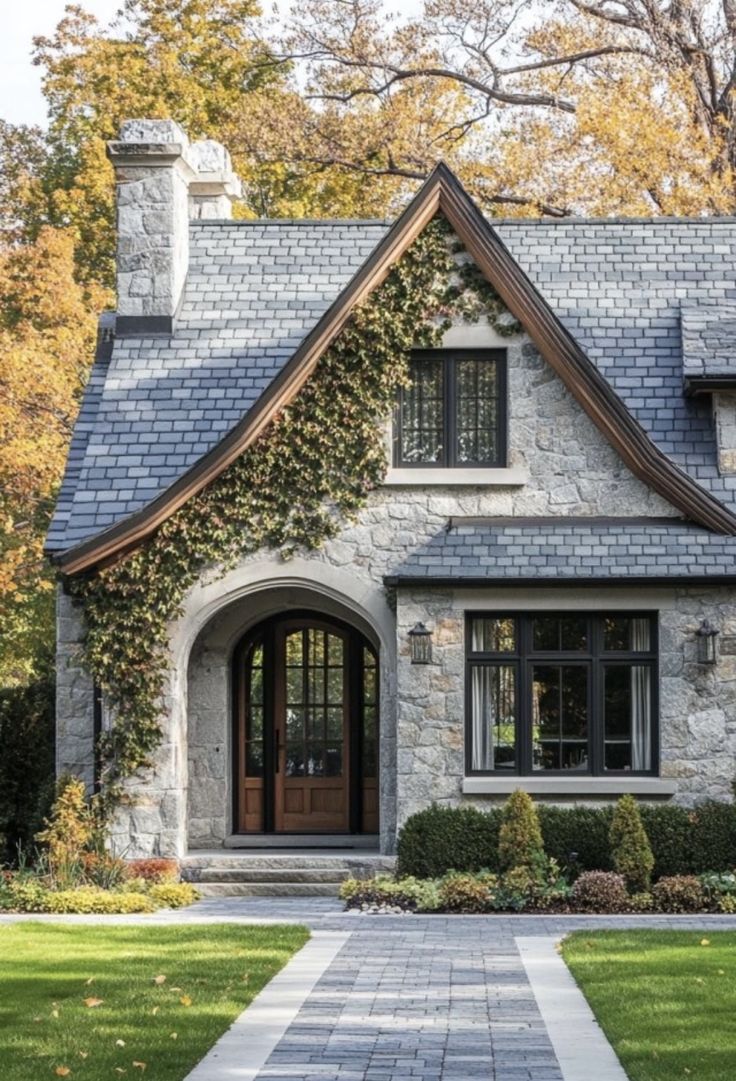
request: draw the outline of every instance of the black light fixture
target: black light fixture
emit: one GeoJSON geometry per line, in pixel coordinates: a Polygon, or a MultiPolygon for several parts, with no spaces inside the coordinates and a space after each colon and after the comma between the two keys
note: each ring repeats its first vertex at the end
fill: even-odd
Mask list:
{"type": "Polygon", "coordinates": [[[720,632],[710,624],[709,620],[705,618],[696,632],[698,639],[698,660],[701,664],[710,665],[714,665],[717,660],[717,638],[720,632]]]}
{"type": "Polygon", "coordinates": [[[432,632],[421,622],[417,622],[413,628],[408,632],[411,646],[411,664],[430,664],[432,661],[432,632]]]}

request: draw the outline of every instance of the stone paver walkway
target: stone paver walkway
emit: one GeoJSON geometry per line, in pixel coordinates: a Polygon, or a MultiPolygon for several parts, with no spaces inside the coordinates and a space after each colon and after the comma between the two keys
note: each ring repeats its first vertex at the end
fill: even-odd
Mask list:
{"type": "MultiPolygon", "coordinates": [[[[556,935],[580,928],[639,927],[695,930],[736,929],[736,917],[716,916],[677,917],[425,916],[364,916],[343,913],[338,902],[330,898],[208,900],[180,913],[161,913],[152,917],[128,917],[123,922],[298,922],[318,930],[349,932],[350,937],[321,977],[259,1073],[258,1081],[491,1081],[565,1081],[540,1014],[515,941],[517,937],[556,935]]],[[[109,922],[121,922],[121,917],[109,917],[109,922]]]]}

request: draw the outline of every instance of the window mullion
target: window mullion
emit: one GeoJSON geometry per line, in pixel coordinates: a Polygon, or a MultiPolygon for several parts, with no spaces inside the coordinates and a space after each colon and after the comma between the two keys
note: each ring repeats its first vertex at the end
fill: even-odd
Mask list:
{"type": "Polygon", "coordinates": [[[451,354],[444,357],[443,377],[444,382],[443,389],[444,408],[443,412],[445,433],[444,464],[448,467],[454,467],[456,463],[456,396],[455,379],[456,369],[453,356],[451,354]]]}

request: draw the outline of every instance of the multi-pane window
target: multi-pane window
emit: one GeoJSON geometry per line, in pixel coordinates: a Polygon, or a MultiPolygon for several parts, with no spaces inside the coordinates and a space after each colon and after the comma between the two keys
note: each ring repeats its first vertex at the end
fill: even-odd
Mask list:
{"type": "Polygon", "coordinates": [[[342,637],[319,628],[307,627],[291,632],[286,638],[286,677],[285,681],[286,713],[286,751],[285,776],[336,777],[343,775],[344,696],[345,674],[345,644],[342,637]]]}
{"type": "Polygon", "coordinates": [[[469,618],[467,658],[468,675],[467,767],[474,773],[500,772],[533,775],[548,773],[576,773],[601,774],[621,772],[651,773],[655,771],[656,620],[648,613],[574,614],[525,613],[521,614],[474,615],[469,618]]]}
{"type": "Polygon", "coordinates": [[[501,466],[505,464],[505,352],[498,350],[431,350],[412,354],[409,373],[410,385],[402,389],[398,403],[395,462],[396,466],[443,467],[501,466]]]}

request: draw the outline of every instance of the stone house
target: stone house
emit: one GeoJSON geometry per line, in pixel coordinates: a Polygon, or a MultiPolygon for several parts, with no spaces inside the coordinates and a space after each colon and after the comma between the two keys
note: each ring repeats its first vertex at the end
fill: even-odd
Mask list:
{"type": "MultiPolygon", "coordinates": [[[[295,394],[361,299],[369,295],[435,214],[442,213],[519,328],[503,335],[489,320],[453,322],[438,348],[411,356],[411,380],[384,424],[390,465],[359,515],[321,548],[286,561],[265,550],[223,573],[213,567],[187,595],[181,616],[172,624],[163,739],[153,768],[134,785],[136,799],[117,819],[115,841],[128,854],[182,855],[193,850],[268,844],[374,846],[389,854],[406,816],[432,803],[485,805],[521,786],[542,799],[602,801],[624,793],[689,805],[706,796],[731,799],[736,755],[736,219],[486,220],[448,169],[438,167],[397,221],[231,220],[231,205],[241,190],[221,145],[194,143],[171,121],[130,121],[108,149],[118,180],[118,312],[102,318],[98,349],[48,540],[48,551],[67,577],[127,554],[232,461],[295,394]]],[[[62,588],[58,598],[58,767],[94,781],[96,736],[108,720],[80,658],[83,617],[62,588]]]]}

